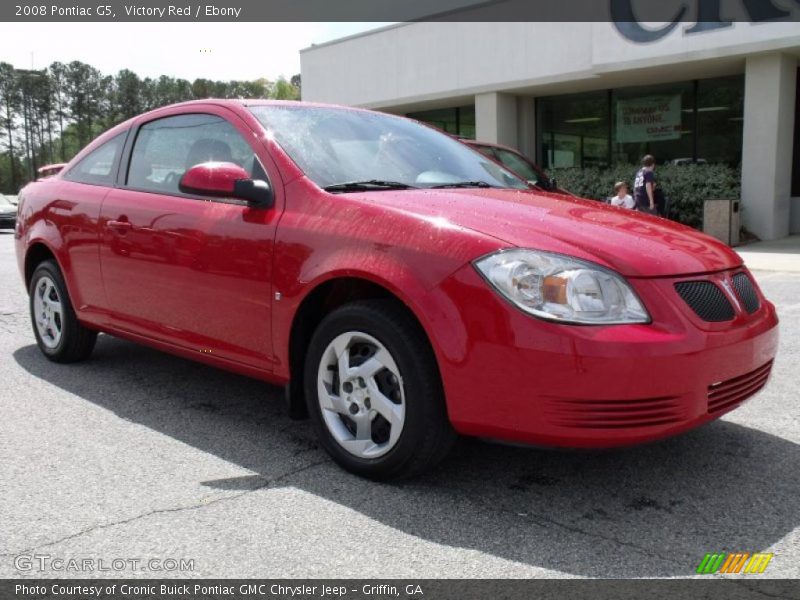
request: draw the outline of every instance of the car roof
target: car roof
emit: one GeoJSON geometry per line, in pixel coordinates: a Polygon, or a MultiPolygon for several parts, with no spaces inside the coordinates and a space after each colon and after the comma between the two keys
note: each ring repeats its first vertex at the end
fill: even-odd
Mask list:
{"type": "MultiPolygon", "coordinates": [[[[165,113],[172,113],[176,110],[185,109],[190,112],[193,107],[202,106],[213,106],[226,108],[241,116],[249,107],[264,106],[293,106],[305,108],[325,108],[355,112],[372,113],[377,112],[372,110],[348,106],[326,103],[284,100],[252,99],[236,99],[206,98],[204,99],[191,100],[158,107],[144,113],[139,114],[107,131],[103,136],[109,139],[111,132],[118,133],[130,127],[133,122],[143,122],[152,118],[156,118],[165,113]]],[[[406,118],[392,113],[380,113],[380,114],[396,118],[406,118]]]]}
{"type": "MultiPolygon", "coordinates": [[[[288,100],[256,99],[235,99],[207,98],[181,102],[157,108],[149,112],[154,112],[169,108],[191,107],[195,105],[214,105],[227,107],[236,109],[237,108],[255,106],[291,106],[321,108],[328,108],[362,112],[375,112],[366,109],[329,103],[312,102],[288,100]]],[[[398,116],[388,113],[381,113],[391,116],[398,116]]]]}
{"type": "MultiPolygon", "coordinates": [[[[147,121],[150,116],[154,116],[170,110],[184,108],[190,109],[195,106],[216,106],[229,108],[234,112],[238,112],[252,106],[287,106],[310,107],[338,109],[357,112],[375,112],[365,109],[328,103],[282,100],[205,98],[180,102],[158,107],[146,112],[137,115],[111,128],[99,136],[93,142],[102,139],[108,139],[127,129],[135,122],[147,121]]],[[[391,117],[402,118],[390,113],[380,113],[391,117]]]]}

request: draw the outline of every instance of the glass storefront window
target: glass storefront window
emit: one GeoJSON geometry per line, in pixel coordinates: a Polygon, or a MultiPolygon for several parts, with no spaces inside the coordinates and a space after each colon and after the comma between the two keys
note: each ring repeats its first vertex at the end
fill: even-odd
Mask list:
{"type": "Polygon", "coordinates": [[[698,133],[697,148],[697,160],[712,163],[725,163],[733,167],[738,166],[741,161],[744,95],[744,79],[742,75],[728,78],[698,81],[697,104],[698,133]]]}
{"type": "Polygon", "coordinates": [[[612,147],[613,163],[638,164],[643,155],[652,154],[660,165],[669,161],[690,162],[694,161],[694,86],[692,82],[675,84],[621,88],[612,91],[612,109],[614,140],[612,147]]]}
{"type": "Polygon", "coordinates": [[[540,110],[538,123],[541,134],[539,147],[541,154],[538,161],[546,167],[608,167],[608,138],[609,132],[608,95],[606,91],[539,99],[537,104],[540,110]]]}
{"type": "MultiPolygon", "coordinates": [[[[736,76],[645,86],[626,87],[583,93],[537,98],[536,104],[537,122],[537,163],[546,168],[572,167],[585,168],[593,167],[604,168],[617,164],[637,164],[645,154],[653,154],[659,164],[718,163],[736,166],[741,162],[743,115],[744,76],[736,76]]],[[[475,139],[475,106],[461,106],[409,113],[409,117],[431,124],[450,134],[475,139]]]]}
{"type": "Polygon", "coordinates": [[[406,114],[407,117],[430,124],[450,134],[468,138],[474,139],[475,135],[475,110],[474,106],[465,106],[460,107],[437,109],[406,114]]]}
{"type": "Polygon", "coordinates": [[[654,154],[659,164],[671,163],[684,164],[696,162],[723,163],[735,166],[741,161],[744,82],[743,76],[728,77],[648,86],[627,87],[577,94],[538,98],[536,102],[537,120],[537,162],[546,168],[561,167],[606,167],[617,164],[637,164],[645,154],[654,154]]]}

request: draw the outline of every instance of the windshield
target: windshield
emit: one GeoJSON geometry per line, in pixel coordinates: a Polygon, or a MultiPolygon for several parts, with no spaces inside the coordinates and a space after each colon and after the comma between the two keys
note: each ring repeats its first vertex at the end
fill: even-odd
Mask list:
{"type": "Polygon", "coordinates": [[[491,187],[527,189],[527,185],[512,173],[445,134],[410,120],[378,113],[334,108],[290,105],[250,106],[251,111],[307,176],[322,188],[335,188],[339,191],[355,191],[360,187],[342,185],[357,183],[369,184],[372,189],[448,187],[491,187]]]}

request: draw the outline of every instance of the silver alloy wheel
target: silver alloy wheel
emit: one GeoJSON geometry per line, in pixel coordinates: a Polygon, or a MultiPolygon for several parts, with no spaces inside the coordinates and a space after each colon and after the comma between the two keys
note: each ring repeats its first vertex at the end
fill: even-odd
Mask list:
{"type": "Polygon", "coordinates": [[[42,343],[50,349],[57,347],[62,337],[63,321],[63,306],[57,289],[52,279],[46,275],[38,280],[34,293],[33,303],[34,321],[42,343]]]}
{"type": "Polygon", "coordinates": [[[373,337],[362,332],[350,331],[339,335],[325,348],[318,369],[317,380],[318,398],[323,419],[329,431],[340,446],[356,457],[368,459],[377,458],[389,452],[396,444],[402,432],[405,420],[406,406],[402,379],[396,362],[384,345],[373,337]]]}

